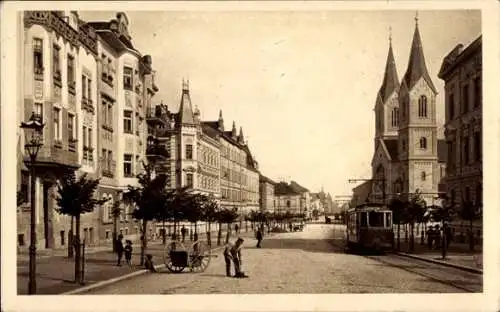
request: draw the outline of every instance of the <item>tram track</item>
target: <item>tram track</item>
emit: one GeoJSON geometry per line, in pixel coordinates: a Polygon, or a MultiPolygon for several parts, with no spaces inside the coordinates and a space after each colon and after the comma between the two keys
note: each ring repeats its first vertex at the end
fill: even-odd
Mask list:
{"type": "Polygon", "coordinates": [[[379,263],[385,265],[400,269],[423,277],[431,281],[453,287],[459,292],[463,292],[478,293],[483,291],[483,275],[478,273],[469,272],[458,268],[448,266],[438,263],[433,263],[419,259],[411,258],[393,253],[380,254],[360,253],[350,253],[346,248],[339,240],[335,241],[331,240],[330,243],[336,250],[340,249],[347,253],[358,256],[370,259],[379,263]]]}

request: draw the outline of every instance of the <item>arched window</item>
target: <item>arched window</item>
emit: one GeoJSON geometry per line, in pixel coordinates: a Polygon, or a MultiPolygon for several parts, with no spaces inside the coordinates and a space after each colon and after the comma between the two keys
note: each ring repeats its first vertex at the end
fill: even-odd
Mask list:
{"type": "Polygon", "coordinates": [[[427,147],[427,139],[425,137],[421,137],[420,140],[420,148],[422,149],[426,149],[427,147]]]}
{"type": "Polygon", "coordinates": [[[391,113],[391,123],[392,127],[397,127],[399,124],[399,109],[396,107],[395,109],[394,107],[391,113]]]}
{"type": "Polygon", "coordinates": [[[424,95],[423,95],[419,98],[418,105],[418,110],[419,108],[418,115],[420,117],[427,117],[427,97],[424,95]]]}
{"type": "Polygon", "coordinates": [[[421,180],[424,181],[426,180],[426,173],[427,172],[423,171],[421,173],[421,180]]]}

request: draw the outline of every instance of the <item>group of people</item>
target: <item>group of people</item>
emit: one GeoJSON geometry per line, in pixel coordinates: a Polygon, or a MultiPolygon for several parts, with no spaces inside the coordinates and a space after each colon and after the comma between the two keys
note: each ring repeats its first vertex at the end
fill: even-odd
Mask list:
{"type": "Polygon", "coordinates": [[[125,259],[127,264],[130,266],[132,265],[132,252],[133,250],[132,245],[132,241],[130,240],[126,240],[124,246],[123,241],[123,235],[119,234],[117,239],[115,243],[115,249],[118,257],[117,261],[117,265],[121,267],[121,263],[123,256],[124,255],[125,255],[125,259]]]}
{"type": "MultiPolygon", "coordinates": [[[[426,236],[427,234],[427,240],[428,248],[430,249],[434,248],[437,249],[441,247],[443,235],[442,230],[439,225],[435,225],[433,228],[431,225],[427,231],[426,236]]],[[[452,232],[450,227],[446,227],[445,233],[444,234],[446,237],[446,248],[448,248],[453,238],[452,232]]]]}

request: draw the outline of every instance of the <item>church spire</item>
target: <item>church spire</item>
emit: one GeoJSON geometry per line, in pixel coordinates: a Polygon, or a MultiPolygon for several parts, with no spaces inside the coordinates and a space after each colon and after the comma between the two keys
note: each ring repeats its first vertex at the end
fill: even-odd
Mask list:
{"type": "Polygon", "coordinates": [[[418,11],[415,17],[415,29],[411,49],[410,56],[407,69],[403,79],[408,89],[410,89],[423,77],[427,83],[434,93],[438,93],[429,75],[425,62],[421,38],[419,30],[418,17],[418,11]]]}
{"type": "Polygon", "coordinates": [[[238,137],[238,142],[243,143],[244,143],[244,137],[242,128],[240,125],[240,129],[238,137]]]}
{"type": "Polygon", "coordinates": [[[191,102],[189,91],[189,80],[185,81],[183,78],[182,83],[182,92],[181,101],[179,109],[179,122],[182,126],[182,124],[195,125],[195,119],[191,102]]]}
{"type": "Polygon", "coordinates": [[[231,135],[235,140],[237,137],[237,132],[235,122],[234,120],[233,122],[231,134],[231,135]]]}
{"type": "Polygon", "coordinates": [[[398,90],[399,86],[399,81],[397,72],[395,62],[392,46],[392,32],[390,28],[389,41],[389,48],[384,76],[383,82],[381,87],[379,91],[379,95],[384,103],[393,92],[398,90]]]}
{"type": "Polygon", "coordinates": [[[218,122],[218,127],[220,131],[224,131],[224,123],[222,114],[222,110],[220,108],[218,122]]]}

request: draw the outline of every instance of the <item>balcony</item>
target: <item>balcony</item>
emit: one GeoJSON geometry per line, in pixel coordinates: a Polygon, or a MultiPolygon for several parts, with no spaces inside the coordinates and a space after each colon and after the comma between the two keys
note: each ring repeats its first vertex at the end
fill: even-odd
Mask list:
{"type": "Polygon", "coordinates": [[[74,152],[76,152],[77,139],[73,138],[70,138],[68,142],[68,150],[74,152]]]}
{"type": "MultiPolygon", "coordinates": [[[[116,166],[116,161],[113,160],[106,163],[105,161],[102,171],[102,174],[104,177],[113,178],[116,166]]],[[[102,162],[102,157],[101,160],[102,162]]]]}
{"type": "Polygon", "coordinates": [[[53,76],[54,82],[54,84],[58,86],[58,87],[62,87],[62,84],[61,73],[59,69],[55,71],[53,76]]]}
{"type": "Polygon", "coordinates": [[[74,96],[76,93],[76,81],[68,81],[68,89],[69,93],[73,94],[74,96]]]}
{"type": "Polygon", "coordinates": [[[43,81],[44,76],[43,78],[44,68],[42,67],[35,67],[34,70],[34,79],[39,81],[43,81]]]}
{"type": "Polygon", "coordinates": [[[146,148],[146,156],[149,158],[161,158],[165,159],[169,158],[169,152],[163,146],[157,145],[151,145],[146,148]]]}

